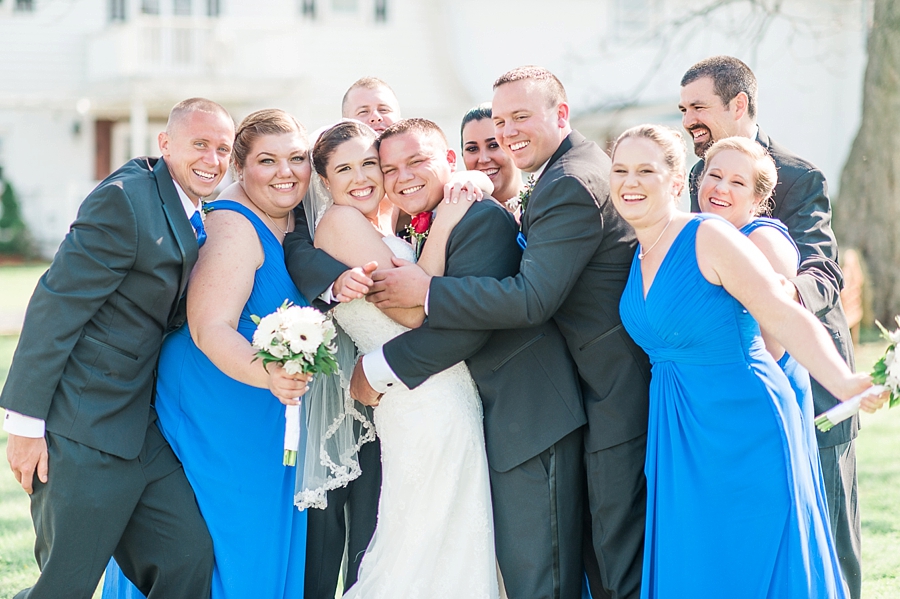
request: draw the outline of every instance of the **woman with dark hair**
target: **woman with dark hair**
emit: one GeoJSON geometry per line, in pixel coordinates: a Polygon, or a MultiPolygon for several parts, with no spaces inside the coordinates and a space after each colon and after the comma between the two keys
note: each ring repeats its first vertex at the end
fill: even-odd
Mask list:
{"type": "MultiPolygon", "coordinates": [[[[358,580],[345,592],[347,598],[394,597],[481,597],[496,599],[499,593],[493,539],[493,523],[480,400],[467,367],[462,362],[432,376],[412,390],[398,384],[384,393],[374,411],[376,428],[381,442],[383,478],[376,531],[362,559],[358,580]]],[[[313,243],[346,265],[377,261],[380,268],[391,268],[394,256],[416,262],[434,277],[444,274],[445,249],[450,233],[471,203],[440,203],[426,243],[416,248],[395,236],[389,226],[378,221],[378,204],[384,196],[384,179],[374,134],[365,126],[348,120],[322,133],[313,149],[314,165],[331,203],[318,220],[313,243]]],[[[381,310],[363,298],[335,306],[333,316],[365,354],[411,328],[419,327],[425,318],[423,308],[381,310]]],[[[423,145],[407,167],[418,172],[406,180],[412,196],[426,188],[426,175],[449,174],[446,143],[439,129],[433,134],[442,140],[440,146],[423,145]]],[[[389,135],[403,120],[381,135],[389,135]]]]}
{"type": "MultiPolygon", "coordinates": [[[[205,225],[208,236],[191,277],[187,299],[187,323],[165,340],[160,357],[156,402],[160,428],[184,467],[213,540],[215,559],[212,586],[212,599],[259,597],[289,599],[302,598],[306,544],[306,514],[293,507],[295,471],[282,465],[284,422],[284,405],[305,393],[309,375],[288,375],[280,366],[254,361],[255,351],[250,343],[255,327],[250,316],[273,313],[286,300],[302,306],[306,304],[285,270],[282,244],[285,234],[293,228],[292,210],[305,195],[311,175],[308,143],[303,125],[281,110],[261,110],[246,117],[237,130],[233,153],[233,167],[241,195],[226,189],[218,200],[209,204],[205,225]]],[[[108,571],[103,597],[140,596],[112,566],[108,571]]],[[[154,534],[150,531],[131,531],[127,534],[154,534]]]]}
{"type": "Polygon", "coordinates": [[[489,178],[494,185],[493,197],[515,214],[518,209],[517,201],[519,194],[524,188],[521,171],[517,168],[510,157],[504,153],[496,139],[492,119],[491,103],[487,102],[472,108],[464,115],[461,125],[462,156],[466,169],[481,171],[489,178]]]}

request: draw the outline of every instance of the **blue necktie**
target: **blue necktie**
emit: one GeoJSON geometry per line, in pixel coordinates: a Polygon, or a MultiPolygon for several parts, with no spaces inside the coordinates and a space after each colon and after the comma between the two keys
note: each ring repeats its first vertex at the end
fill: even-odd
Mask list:
{"type": "Polygon", "coordinates": [[[202,247],[206,240],[207,236],[203,223],[201,215],[199,211],[195,211],[192,215],[189,220],[195,231],[197,237],[198,247],[202,247]]]}

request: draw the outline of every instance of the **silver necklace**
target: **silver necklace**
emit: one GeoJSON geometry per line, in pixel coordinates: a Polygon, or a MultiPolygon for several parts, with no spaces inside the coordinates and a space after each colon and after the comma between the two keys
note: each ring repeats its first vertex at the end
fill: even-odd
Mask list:
{"type": "Polygon", "coordinates": [[[266,212],[261,210],[268,219],[271,224],[281,233],[284,238],[287,232],[287,228],[289,228],[291,216],[291,212],[288,213],[287,218],[286,225],[286,230],[282,230],[274,221],[270,215],[266,212]]]}
{"type": "Polygon", "coordinates": [[[638,254],[638,259],[642,261],[647,254],[654,249],[661,239],[669,226],[674,219],[670,217],[670,218],[663,230],[660,234],[656,241],[645,251],[640,251],[638,254]]]}

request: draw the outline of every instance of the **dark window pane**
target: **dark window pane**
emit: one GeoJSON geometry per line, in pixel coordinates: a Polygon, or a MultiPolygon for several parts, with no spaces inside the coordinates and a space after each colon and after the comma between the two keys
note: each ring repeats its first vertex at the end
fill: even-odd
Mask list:
{"type": "Polygon", "coordinates": [[[126,0],[109,0],[109,17],[110,21],[122,21],[126,20],[126,0]]]}
{"type": "Polygon", "coordinates": [[[173,9],[173,14],[180,16],[188,16],[192,14],[191,7],[191,0],[174,0],[173,9]]]}
{"type": "Polygon", "coordinates": [[[160,14],[160,0],[142,0],[141,7],[141,11],[143,14],[156,15],[160,14]]]}
{"type": "Polygon", "coordinates": [[[210,17],[216,17],[220,16],[221,12],[221,0],[207,0],[207,15],[210,17]]]}

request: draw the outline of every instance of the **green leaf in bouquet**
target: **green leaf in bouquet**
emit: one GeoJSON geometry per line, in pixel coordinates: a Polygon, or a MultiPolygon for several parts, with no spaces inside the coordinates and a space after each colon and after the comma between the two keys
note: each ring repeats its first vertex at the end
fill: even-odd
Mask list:
{"type": "Polygon", "coordinates": [[[885,384],[887,376],[887,366],[885,356],[882,356],[874,365],[871,374],[872,379],[874,384],[885,384]]]}
{"type": "Polygon", "coordinates": [[[260,324],[261,320],[259,316],[251,314],[250,316],[251,320],[254,324],[258,326],[260,324]]]}

